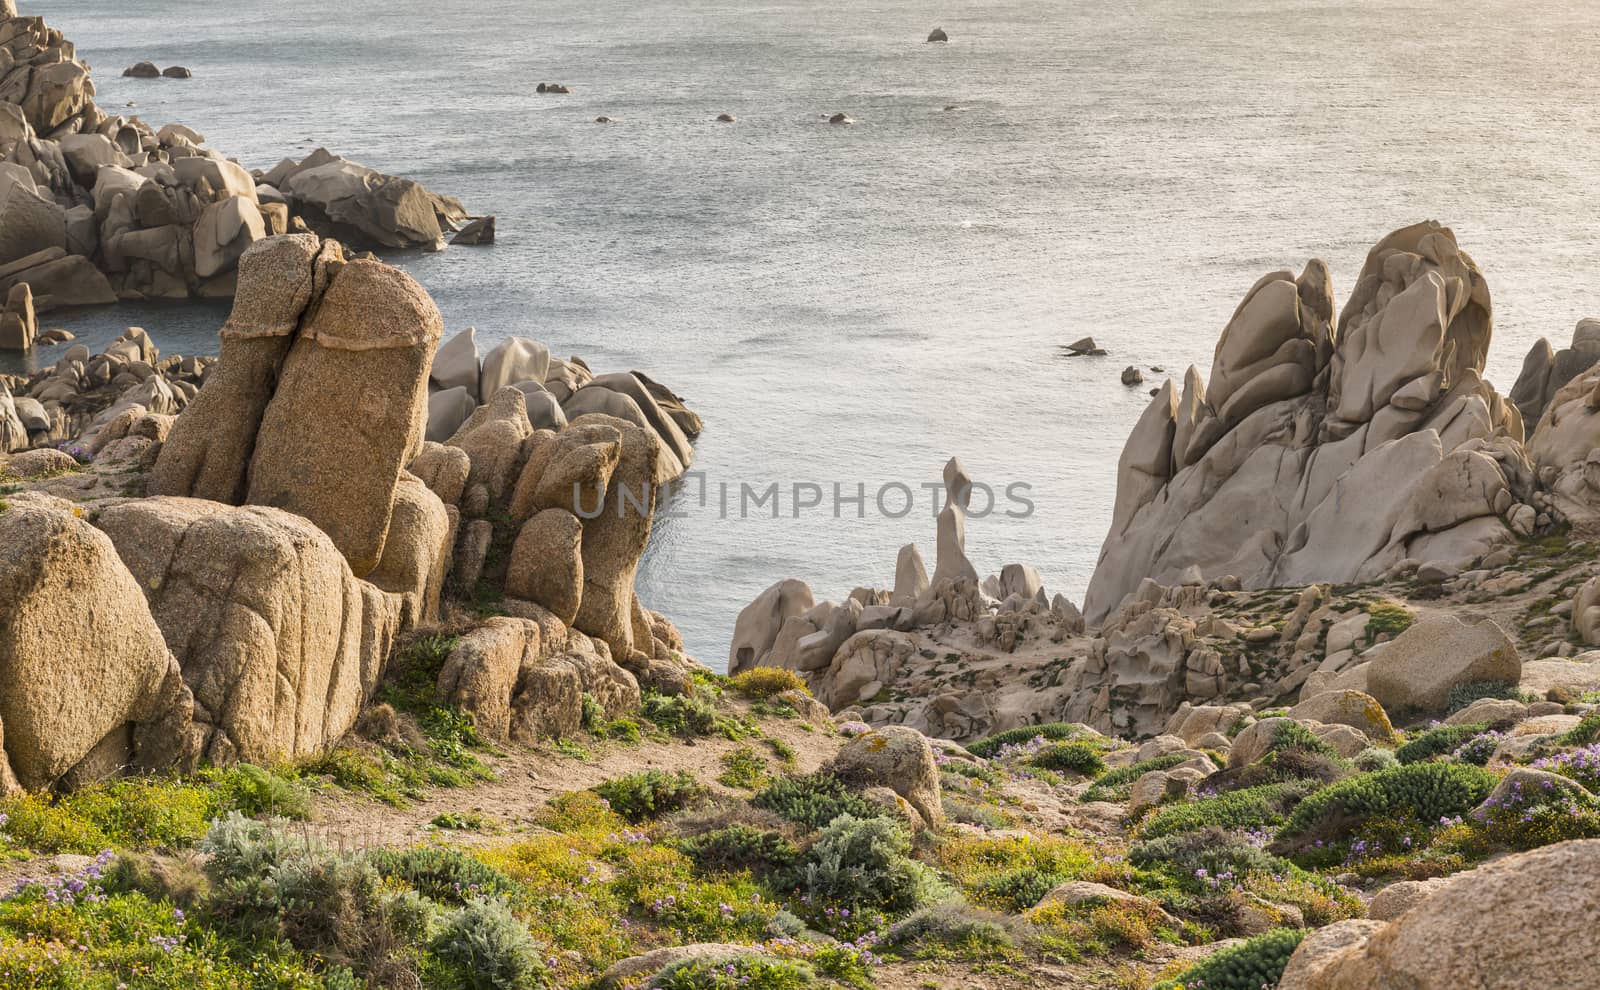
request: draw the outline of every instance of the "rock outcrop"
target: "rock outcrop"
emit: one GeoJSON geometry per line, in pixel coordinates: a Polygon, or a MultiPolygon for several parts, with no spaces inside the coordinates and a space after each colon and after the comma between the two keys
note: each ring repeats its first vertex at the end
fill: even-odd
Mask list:
{"type": "Polygon", "coordinates": [[[1541,338],[1530,350],[1509,396],[1518,409],[1524,423],[1530,429],[1539,423],[1558,391],[1568,383],[1600,362],[1600,320],[1588,318],[1579,321],[1573,333],[1570,347],[1555,352],[1547,339],[1541,338]]]}
{"type": "Polygon", "coordinates": [[[25,493],[0,500],[0,714],[4,743],[0,780],[10,779],[29,789],[46,789],[88,762],[89,778],[127,766],[162,767],[194,757],[194,701],[133,577],[109,538],[81,519],[70,504],[49,496],[25,493]]]}
{"type": "MultiPolygon", "coordinates": [[[[236,261],[251,244],[266,236],[308,230],[371,249],[444,248],[446,236],[470,221],[460,202],[430,192],[411,180],[386,175],[320,150],[299,162],[285,161],[268,173],[253,173],[208,147],[202,134],[178,123],[155,128],[138,118],[109,114],[96,105],[88,65],[77,59],[73,44],[39,18],[0,15],[0,152],[0,293],[19,283],[31,286],[37,310],[138,299],[228,298],[235,294],[236,261]]],[[[189,78],[188,69],[142,62],[123,74],[143,78],[189,78]]]]}
{"type": "Polygon", "coordinates": [[[1461,987],[1493,987],[1497,990],[1537,990],[1551,985],[1552,974],[1595,973],[1596,955],[1587,933],[1600,921],[1600,899],[1593,894],[1600,879],[1600,840],[1565,842],[1503,859],[1458,876],[1388,924],[1349,921],[1313,933],[1295,952],[1280,984],[1281,990],[1358,990],[1388,986],[1433,990],[1461,987]]]}
{"type": "Polygon", "coordinates": [[[205,757],[219,764],[241,759],[259,762],[316,755],[331,747],[353,724],[375,687],[401,623],[399,598],[356,578],[329,536],[305,518],[272,508],[231,506],[194,499],[158,497],[133,501],[107,509],[98,522],[139,584],[166,644],[175,653],[195,702],[195,721],[205,729],[205,757]]]}
{"type": "Polygon", "coordinates": [[[1251,289],[1222,333],[1209,384],[1191,368],[1180,390],[1168,381],[1134,429],[1119,463],[1116,511],[1083,609],[1091,622],[1103,619],[1147,577],[1169,584],[1194,567],[1208,579],[1235,575],[1246,588],[1374,579],[1404,559],[1467,561],[1512,538],[1515,520],[1533,488],[1532,468],[1522,451],[1521,414],[1481,379],[1493,319],[1487,282],[1447,228],[1428,222],[1394,232],[1373,248],[1336,325],[1329,272],[1314,260],[1298,278],[1285,271],[1266,276],[1251,289]]]}
{"type": "Polygon", "coordinates": [[[440,345],[429,384],[427,439],[442,444],[458,434],[479,408],[507,388],[522,392],[525,417],[531,428],[558,431],[585,415],[602,415],[623,420],[654,433],[662,447],[656,461],[656,482],[663,483],[680,478],[692,463],[693,441],[701,431],[701,419],[685,406],[682,398],[639,372],[594,375],[579,356],[564,360],[552,357],[547,346],[527,338],[507,337],[480,359],[475,328],[467,328],[440,345]]]}

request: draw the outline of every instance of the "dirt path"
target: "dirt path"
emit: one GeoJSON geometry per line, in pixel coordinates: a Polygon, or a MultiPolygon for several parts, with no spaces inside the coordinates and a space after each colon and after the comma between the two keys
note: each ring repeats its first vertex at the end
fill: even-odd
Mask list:
{"type": "MultiPolygon", "coordinates": [[[[497,778],[463,788],[437,788],[404,807],[397,808],[360,793],[331,787],[317,795],[309,828],[336,847],[405,846],[438,839],[460,844],[489,844],[529,828],[535,815],[555,796],[644,770],[688,771],[717,791],[736,793],[715,783],[724,755],[742,748],[754,751],[768,761],[769,771],[812,772],[837,752],[840,740],[831,727],[811,726],[797,719],[762,718],[758,722],[765,737],[734,742],[722,737],[646,739],[636,744],[585,741],[592,758],[584,760],[558,753],[553,746],[502,745],[498,756],[484,756],[497,778]],[[492,827],[475,831],[443,831],[429,824],[436,816],[450,811],[476,813],[489,819],[492,827]],[[778,739],[794,752],[794,764],[783,765],[765,739],[778,739]]],[[[744,715],[743,706],[736,702],[734,708],[744,715]]]]}

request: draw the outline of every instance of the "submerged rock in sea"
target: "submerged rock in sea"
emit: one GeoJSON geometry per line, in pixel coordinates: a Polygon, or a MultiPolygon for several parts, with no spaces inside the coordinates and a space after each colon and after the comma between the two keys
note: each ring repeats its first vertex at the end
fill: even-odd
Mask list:
{"type": "Polygon", "coordinates": [[[944,43],[950,40],[947,33],[941,28],[936,27],[927,37],[927,43],[944,43]]]}

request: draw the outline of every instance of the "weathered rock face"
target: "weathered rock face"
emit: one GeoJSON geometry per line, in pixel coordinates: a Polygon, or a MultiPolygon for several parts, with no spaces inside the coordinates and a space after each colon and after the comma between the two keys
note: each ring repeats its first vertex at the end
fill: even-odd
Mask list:
{"type": "Polygon", "coordinates": [[[1540,421],[1557,392],[1569,382],[1600,361],[1600,320],[1590,319],[1580,320],[1573,334],[1570,347],[1554,352],[1547,339],[1542,338],[1531,348],[1509,397],[1518,408],[1524,422],[1529,429],[1540,421]]]}
{"type": "Polygon", "coordinates": [[[108,508],[98,521],[135,579],[194,696],[196,720],[206,731],[205,756],[216,762],[294,758],[322,753],[350,728],[376,683],[400,625],[401,600],[355,577],[328,536],[305,519],[273,508],[228,506],[202,500],[155,497],[108,508]]]}
{"type": "Polygon", "coordinates": [[[1349,921],[1315,933],[1297,949],[1280,985],[1281,990],[1369,990],[1376,987],[1404,987],[1419,990],[1450,990],[1462,987],[1492,987],[1498,990],[1540,990],[1551,985],[1552,974],[1589,974],[1595,972],[1596,956],[1589,934],[1600,920],[1600,841],[1586,840],[1558,844],[1495,862],[1457,876],[1388,925],[1349,921]]]}
{"type": "Polygon", "coordinates": [[[440,703],[458,705],[472,714],[477,728],[491,738],[532,743],[577,732],[581,724],[583,694],[594,696],[610,718],[638,708],[641,693],[634,676],[614,663],[606,646],[571,630],[557,618],[534,605],[522,609],[534,618],[491,618],[461,638],[440,672],[437,690],[440,703]]]}
{"type": "Polygon", "coordinates": [[[0,510],[0,717],[9,769],[0,771],[31,790],[49,787],[96,750],[113,752],[112,765],[164,766],[194,756],[193,700],[132,576],[108,538],[78,518],[69,504],[50,497],[25,493],[8,497],[7,508],[0,510]]]}
{"type": "Polygon", "coordinates": [[[1449,613],[1424,613],[1374,659],[1367,671],[1368,692],[1389,712],[1439,712],[1445,708],[1451,689],[1463,683],[1490,682],[1515,687],[1521,680],[1521,658],[1515,645],[1492,619],[1470,624],[1449,613]]]}
{"type": "Polygon", "coordinates": [[[1146,577],[1171,584],[1195,566],[1207,577],[1236,576],[1249,588],[1374,579],[1401,559],[1466,560],[1511,537],[1505,520],[1532,485],[1531,467],[1521,453],[1521,415],[1480,378],[1492,323],[1485,280],[1448,229],[1428,222],[1394,232],[1374,247],[1334,332],[1331,284],[1325,266],[1313,261],[1298,279],[1283,271],[1257,282],[1222,334],[1209,386],[1191,368],[1181,392],[1166,384],[1138,423],[1120,459],[1115,514],[1084,608],[1091,622],[1101,620],[1146,577]]]}
{"type": "Polygon", "coordinates": [[[928,739],[921,732],[902,726],[887,726],[855,737],[842,748],[830,765],[829,770],[857,787],[880,786],[889,788],[909,803],[929,826],[937,827],[943,819],[938,767],[928,739]]]}
{"type": "Polygon", "coordinates": [[[250,467],[247,502],[287,509],[311,520],[330,535],[359,577],[369,574],[382,559],[399,473],[421,447],[426,403],[426,383],[433,350],[442,332],[442,319],[428,295],[406,275],[381,263],[357,260],[340,268],[285,357],[279,382],[261,420],[250,467]]]}
{"type": "MultiPolygon", "coordinates": [[[[474,329],[469,328],[448,339],[437,351],[430,383],[427,436],[430,441],[462,443],[466,433],[474,433],[483,454],[513,450],[507,439],[480,432],[484,423],[477,410],[492,404],[509,389],[523,393],[521,420],[527,428],[560,431],[582,415],[601,415],[625,421],[655,434],[661,446],[656,462],[656,482],[663,483],[682,477],[693,459],[692,439],[701,432],[700,418],[683,406],[681,398],[638,372],[593,376],[578,357],[568,361],[552,358],[547,345],[522,337],[507,337],[479,360],[474,329]]],[[[504,479],[505,469],[494,472],[501,482],[491,486],[491,497],[500,497],[502,487],[516,478],[504,479]]],[[[490,419],[507,418],[503,408],[490,419]]],[[[482,459],[474,453],[475,465],[482,459]]]]}
{"type": "Polygon", "coordinates": [[[741,611],[736,621],[729,657],[730,675],[755,666],[768,665],[768,657],[786,621],[810,610],[815,604],[811,589],[805,582],[787,578],[771,586],[741,611]]]}
{"type": "Polygon", "coordinates": [[[340,248],[300,235],[264,240],[245,254],[242,279],[245,289],[222,332],[223,355],[206,387],[178,420],[156,463],[150,486],[153,493],[273,506],[305,516],[330,535],[359,577],[372,573],[382,560],[402,470],[421,449],[429,364],[443,325],[437,309],[420,286],[395,269],[370,261],[343,262],[340,248]]]}
{"type": "Polygon", "coordinates": [[[330,280],[343,255],[336,244],[324,245],[311,235],[291,235],[267,240],[247,251],[240,264],[240,289],[232,313],[220,332],[221,356],[191,408],[193,414],[179,418],[151,474],[150,489],[153,494],[187,496],[232,504],[243,502],[247,491],[247,475],[260,424],[303,316],[330,280]]]}

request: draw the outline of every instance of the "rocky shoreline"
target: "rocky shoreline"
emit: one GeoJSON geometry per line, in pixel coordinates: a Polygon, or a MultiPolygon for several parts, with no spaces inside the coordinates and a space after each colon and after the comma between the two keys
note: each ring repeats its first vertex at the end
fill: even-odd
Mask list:
{"type": "MultiPolygon", "coordinates": [[[[1398,229],[1374,246],[1342,311],[1321,261],[1260,279],[1221,333],[1209,382],[1193,370],[1158,389],[1121,455],[1114,520],[1081,608],[1024,562],[983,578],[967,553],[973,479],[958,458],[946,464],[932,570],[915,544],[899,551],[892,584],[819,603],[803,580],[778,581],[737,617],[725,677],[687,656],[670,619],[645,607],[634,587],[663,487],[689,469],[703,423],[678,395],[639,371],[601,373],[521,336],[481,352],[473,328],[451,333],[423,287],[361,249],[435,248],[467,215],[456,202],[321,152],[256,175],[206,149],[193,130],[104,116],[69,41],[0,0],[0,346],[66,346],[52,366],[0,380],[0,868],[16,885],[0,902],[0,984],[7,986],[752,989],[1066,986],[1151,990],[1539,989],[1598,971],[1591,933],[1600,912],[1600,470],[1600,329],[1584,320],[1560,353],[1541,340],[1507,397],[1481,377],[1494,323],[1488,279],[1442,225],[1398,229]],[[216,356],[162,356],[150,332],[133,327],[97,355],[65,335],[38,340],[36,311],[85,301],[232,296],[216,356]]],[[[493,240],[487,217],[456,234],[463,244],[493,240]]]]}
{"type": "MultiPolygon", "coordinates": [[[[238,259],[251,244],[268,236],[309,231],[363,250],[443,249],[452,232],[455,243],[492,243],[493,218],[473,218],[458,201],[319,149],[298,162],[286,159],[267,171],[251,171],[208,147],[201,132],[178,122],[155,127],[138,118],[111,114],[97,106],[89,65],[78,58],[71,42],[39,19],[0,11],[0,297],[5,299],[4,317],[24,326],[23,314],[127,300],[226,299],[235,295],[238,259]]],[[[27,350],[31,336],[0,331],[0,349],[27,350]]]]}

